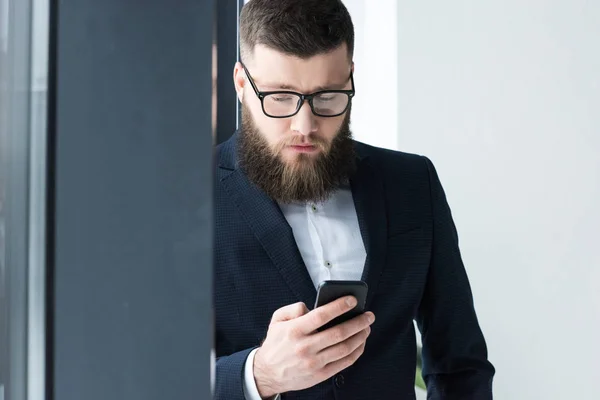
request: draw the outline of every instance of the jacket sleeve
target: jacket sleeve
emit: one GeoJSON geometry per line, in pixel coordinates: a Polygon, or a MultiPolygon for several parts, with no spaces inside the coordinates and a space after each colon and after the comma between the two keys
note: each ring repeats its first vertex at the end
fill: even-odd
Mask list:
{"type": "Polygon", "coordinates": [[[417,323],[422,336],[423,378],[427,385],[428,399],[459,400],[481,400],[492,399],[492,382],[495,370],[488,360],[486,343],[476,316],[470,284],[461,258],[458,241],[458,236],[446,197],[436,171],[430,160],[425,158],[428,170],[430,183],[431,209],[433,221],[433,242],[426,286],[417,314],[417,323]]]}
{"type": "Polygon", "coordinates": [[[245,400],[244,391],[244,367],[248,356],[254,348],[250,348],[227,356],[218,357],[216,361],[216,374],[214,394],[213,396],[214,400],[245,400]]]}

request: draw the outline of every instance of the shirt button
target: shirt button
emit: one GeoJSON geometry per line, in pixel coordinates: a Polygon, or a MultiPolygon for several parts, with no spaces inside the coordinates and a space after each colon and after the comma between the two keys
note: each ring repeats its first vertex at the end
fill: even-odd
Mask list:
{"type": "Polygon", "coordinates": [[[344,385],[345,383],[345,379],[343,375],[341,374],[339,374],[335,376],[334,380],[335,386],[341,389],[344,385]]]}
{"type": "Polygon", "coordinates": [[[329,261],[325,261],[324,263],[325,267],[330,268],[332,267],[332,263],[329,261]]]}
{"type": "Polygon", "coordinates": [[[318,210],[319,209],[315,206],[317,205],[312,205],[311,207],[313,212],[317,212],[318,210]]]}

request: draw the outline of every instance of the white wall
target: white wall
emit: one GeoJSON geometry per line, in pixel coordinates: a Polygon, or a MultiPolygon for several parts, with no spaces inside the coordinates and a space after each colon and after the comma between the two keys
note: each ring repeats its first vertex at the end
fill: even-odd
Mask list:
{"type": "Polygon", "coordinates": [[[398,94],[396,89],[398,84],[397,65],[398,55],[397,12],[398,0],[343,0],[352,17],[355,29],[355,52],[354,56],[355,66],[354,77],[356,89],[356,96],[353,101],[351,128],[355,139],[377,146],[396,149],[398,143],[398,94]]]}
{"type": "Polygon", "coordinates": [[[398,54],[398,80],[398,148],[430,156],[438,168],[458,225],[463,255],[473,287],[478,315],[489,345],[490,357],[497,368],[495,391],[496,399],[567,399],[600,399],[600,118],[600,2],[581,0],[508,0],[497,2],[469,0],[439,1],[399,1],[397,6],[398,54]]]}

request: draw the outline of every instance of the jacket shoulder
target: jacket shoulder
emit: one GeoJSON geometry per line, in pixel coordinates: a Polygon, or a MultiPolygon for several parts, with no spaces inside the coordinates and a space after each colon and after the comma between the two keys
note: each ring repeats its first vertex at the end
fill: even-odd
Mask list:
{"type": "Polygon", "coordinates": [[[422,155],[395,150],[382,148],[370,145],[360,142],[355,142],[355,148],[357,153],[361,159],[367,159],[370,164],[385,174],[396,172],[418,172],[427,174],[428,170],[427,164],[430,162],[428,158],[422,155]]]}

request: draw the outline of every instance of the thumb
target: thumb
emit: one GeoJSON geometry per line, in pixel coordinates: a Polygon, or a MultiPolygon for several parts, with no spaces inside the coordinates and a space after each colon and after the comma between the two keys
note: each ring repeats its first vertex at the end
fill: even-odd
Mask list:
{"type": "Polygon", "coordinates": [[[309,311],[305,304],[301,302],[300,302],[282,307],[275,311],[272,317],[271,323],[277,322],[281,322],[291,320],[302,316],[308,313],[309,311]]]}

